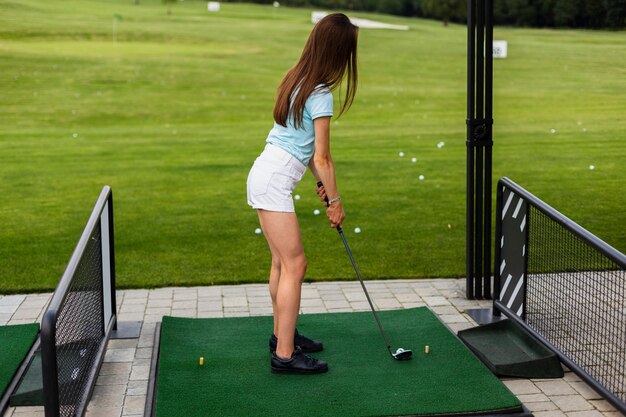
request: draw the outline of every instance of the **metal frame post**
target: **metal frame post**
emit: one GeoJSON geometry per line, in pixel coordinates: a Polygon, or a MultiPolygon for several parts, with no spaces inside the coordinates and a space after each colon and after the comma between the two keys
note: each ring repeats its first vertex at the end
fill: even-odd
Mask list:
{"type": "Polygon", "coordinates": [[[491,298],[491,268],[492,158],[492,124],[493,66],[492,46],[493,42],[493,7],[492,0],[468,0],[468,58],[467,101],[467,187],[466,210],[467,219],[466,240],[466,295],[468,299],[491,298]]]}

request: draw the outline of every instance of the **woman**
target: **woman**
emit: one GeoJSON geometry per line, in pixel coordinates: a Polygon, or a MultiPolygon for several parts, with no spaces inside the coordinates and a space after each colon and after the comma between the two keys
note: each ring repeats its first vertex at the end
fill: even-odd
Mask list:
{"type": "Polygon", "coordinates": [[[322,18],[314,28],[296,65],[287,72],[279,87],[273,113],[275,123],[267,138],[265,149],[255,162],[248,176],[248,202],[258,213],[260,224],[270,248],[272,260],[269,284],[274,316],[274,334],[270,337],[271,369],[274,373],[312,374],[328,371],[327,362],[312,358],[306,354],[322,350],[322,343],[299,334],[296,329],[301,297],[301,286],[305,275],[306,263],[299,226],[291,193],[309,167],[316,180],[322,183],[316,190],[322,201],[328,198],[326,214],[333,228],[344,222],[345,214],[336,184],[335,172],[330,150],[330,119],[333,114],[333,92],[346,77],[346,92],[340,114],[346,111],[352,103],[356,92],[357,76],[356,56],[358,29],[344,14],[336,13],[322,18]]]}

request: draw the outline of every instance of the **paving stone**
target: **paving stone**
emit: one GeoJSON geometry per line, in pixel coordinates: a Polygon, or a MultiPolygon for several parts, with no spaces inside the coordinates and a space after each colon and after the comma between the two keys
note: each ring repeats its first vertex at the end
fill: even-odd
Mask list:
{"type": "Polygon", "coordinates": [[[15,407],[14,410],[13,415],[16,416],[22,417],[33,416],[43,416],[44,414],[44,410],[43,406],[25,406],[23,407],[15,407]]]}
{"type": "Polygon", "coordinates": [[[164,289],[159,289],[151,290],[148,297],[149,300],[160,299],[172,299],[173,297],[173,290],[170,288],[162,288],[164,289]]]}
{"type": "Polygon", "coordinates": [[[122,407],[88,407],[85,417],[121,417],[122,407]]]}
{"type": "Polygon", "coordinates": [[[570,412],[566,413],[567,417],[604,417],[602,413],[598,411],[592,410],[590,411],[580,411],[570,412]]]}
{"type": "Polygon", "coordinates": [[[525,394],[517,395],[518,399],[522,402],[524,403],[531,402],[540,402],[549,401],[549,399],[545,394],[541,393],[536,393],[538,394],[525,394]]]}
{"type": "Polygon", "coordinates": [[[543,392],[547,395],[550,396],[556,395],[560,396],[567,395],[573,395],[577,393],[568,383],[560,379],[553,379],[551,380],[535,380],[535,385],[543,392]]]}
{"type": "Polygon", "coordinates": [[[162,307],[154,308],[148,307],[145,312],[146,317],[147,316],[156,315],[169,315],[171,310],[169,307],[162,307]]]}
{"type": "Polygon", "coordinates": [[[342,300],[332,300],[324,301],[324,303],[325,307],[329,310],[334,309],[343,309],[350,308],[350,304],[344,299],[342,300]]]}
{"type": "Polygon", "coordinates": [[[135,348],[137,346],[138,340],[139,339],[111,339],[108,341],[107,348],[110,349],[135,348]]]}
{"type": "Polygon", "coordinates": [[[198,289],[198,296],[201,297],[222,296],[221,287],[215,286],[211,286],[213,287],[202,287],[198,289]]]}
{"type": "Polygon", "coordinates": [[[134,313],[139,312],[143,313],[144,312],[146,308],[146,304],[145,303],[141,303],[131,304],[124,303],[119,311],[121,313],[134,313]]]}
{"type": "Polygon", "coordinates": [[[594,407],[581,396],[579,395],[551,395],[550,397],[553,402],[557,405],[560,410],[565,412],[578,411],[593,410],[594,407]]]}
{"type": "Polygon", "coordinates": [[[352,292],[344,292],[345,297],[349,302],[366,301],[366,297],[363,291],[358,292],[354,292],[350,291],[352,292]]]}
{"type": "Polygon", "coordinates": [[[450,305],[449,301],[445,298],[441,296],[427,296],[423,297],[423,299],[426,304],[431,307],[440,306],[450,305]]]}
{"type": "Polygon", "coordinates": [[[400,303],[397,299],[393,298],[378,298],[373,301],[376,307],[381,310],[398,309],[402,306],[401,305],[400,303]]]}
{"type": "Polygon", "coordinates": [[[224,313],[220,310],[221,311],[199,311],[197,317],[200,318],[220,318],[224,317],[224,313]]]}
{"type": "Polygon", "coordinates": [[[123,291],[125,302],[126,302],[130,299],[144,299],[144,300],[148,298],[149,291],[145,289],[134,289],[132,290],[125,290],[123,291]]]}
{"type": "Polygon", "coordinates": [[[531,381],[523,379],[513,379],[511,380],[503,380],[503,382],[513,393],[517,395],[526,394],[534,394],[541,393],[541,390],[531,381]]]}
{"type": "Polygon", "coordinates": [[[300,303],[301,307],[308,306],[306,307],[317,306],[323,306],[324,304],[323,300],[319,298],[312,298],[310,299],[302,299],[300,303]]]}
{"type": "Polygon", "coordinates": [[[182,301],[173,301],[172,304],[172,310],[191,310],[191,309],[195,310],[197,306],[196,300],[184,300],[182,301]]]}
{"type": "Polygon", "coordinates": [[[120,395],[124,396],[126,392],[127,388],[127,384],[118,384],[114,385],[94,385],[93,395],[120,395]]]}
{"type": "Polygon", "coordinates": [[[366,301],[358,301],[354,302],[350,302],[350,306],[353,311],[367,311],[371,309],[370,304],[366,301]]]}
{"type": "Polygon", "coordinates": [[[247,297],[248,303],[251,307],[253,305],[262,306],[267,306],[267,305],[271,306],[272,302],[271,297],[268,295],[264,296],[249,296],[247,297]]]}
{"type": "Polygon", "coordinates": [[[443,322],[448,324],[455,323],[468,323],[468,321],[463,315],[456,313],[458,314],[452,314],[440,315],[439,317],[443,322]]]}
{"type": "Polygon", "coordinates": [[[193,290],[194,291],[185,291],[181,292],[175,291],[173,295],[173,298],[174,302],[183,302],[181,301],[194,302],[198,299],[197,291],[193,290]]]}
{"type": "Polygon", "coordinates": [[[172,309],[171,316],[178,317],[195,318],[197,313],[195,309],[172,309]]]}
{"type": "Polygon", "coordinates": [[[224,317],[249,317],[250,315],[249,311],[245,310],[247,311],[224,311],[223,316],[224,317]]]}
{"type": "Polygon", "coordinates": [[[594,407],[600,411],[605,412],[609,412],[616,411],[616,410],[608,401],[601,399],[603,400],[590,399],[589,401],[594,407]]]}
{"type": "Polygon", "coordinates": [[[569,385],[584,398],[588,400],[595,399],[600,399],[603,397],[589,386],[589,385],[584,382],[572,381],[574,382],[569,382],[569,385]]]}
{"type": "MultiPolygon", "coordinates": [[[[526,402],[522,401],[527,408],[532,412],[547,411],[551,411],[558,410],[558,406],[551,401],[528,402],[526,402]]],[[[520,402],[521,400],[520,396],[517,397],[520,398],[520,402]]]]}
{"type": "Polygon", "coordinates": [[[137,380],[135,381],[129,381],[127,388],[126,395],[137,396],[147,395],[148,385],[147,380],[137,380]]]}
{"type": "Polygon", "coordinates": [[[534,413],[534,417],[567,417],[562,411],[558,410],[552,410],[550,411],[541,411],[534,413]]]}
{"type": "Polygon", "coordinates": [[[454,306],[450,305],[445,305],[447,306],[435,306],[430,308],[432,312],[438,315],[444,315],[459,314],[459,312],[454,306]]]}
{"type": "Polygon", "coordinates": [[[225,297],[223,300],[223,305],[225,308],[228,307],[238,307],[247,306],[248,304],[247,297],[245,296],[238,296],[236,297],[225,297]]]}
{"type": "Polygon", "coordinates": [[[42,310],[41,308],[31,309],[33,308],[21,308],[21,305],[16,312],[12,315],[12,320],[32,320],[37,319],[42,310]]]}
{"type": "Polygon", "coordinates": [[[150,366],[133,366],[132,369],[130,376],[129,381],[143,380],[147,380],[149,378],[150,366]]]}
{"type": "Polygon", "coordinates": [[[136,349],[135,358],[136,359],[148,359],[152,357],[152,348],[147,348],[143,347],[145,348],[140,348],[136,349]]]}
{"type": "Polygon", "coordinates": [[[249,311],[250,316],[262,316],[273,315],[273,311],[272,307],[261,307],[257,308],[255,307],[251,307],[249,311]]]}
{"type": "Polygon", "coordinates": [[[107,349],[105,355],[104,362],[132,362],[134,357],[135,352],[135,348],[125,348],[121,349],[107,349]]]}
{"type": "Polygon", "coordinates": [[[320,291],[321,300],[322,298],[325,302],[326,301],[347,300],[343,292],[339,291],[335,291],[331,292],[327,292],[329,293],[321,292],[320,291]]]}
{"type": "Polygon", "coordinates": [[[125,399],[125,393],[123,392],[119,394],[116,394],[92,395],[88,408],[96,409],[103,408],[113,408],[122,407],[124,403],[125,399]]]}
{"type": "Polygon", "coordinates": [[[123,415],[132,415],[143,414],[145,406],[146,396],[130,396],[129,394],[126,398],[123,409],[123,415]]]}
{"type": "Polygon", "coordinates": [[[120,374],[129,375],[131,368],[131,362],[103,362],[101,366],[99,375],[109,375],[120,374]]]}
{"type": "Polygon", "coordinates": [[[18,306],[26,299],[26,295],[12,295],[10,296],[4,296],[0,297],[0,306],[18,306]]]}
{"type": "Polygon", "coordinates": [[[96,385],[122,385],[127,384],[128,380],[128,375],[118,374],[112,374],[110,375],[99,375],[96,381],[96,385]]]}
{"type": "Polygon", "coordinates": [[[223,307],[221,299],[220,301],[200,302],[199,300],[198,306],[198,308],[197,306],[199,312],[213,311],[222,311],[223,307]]]}

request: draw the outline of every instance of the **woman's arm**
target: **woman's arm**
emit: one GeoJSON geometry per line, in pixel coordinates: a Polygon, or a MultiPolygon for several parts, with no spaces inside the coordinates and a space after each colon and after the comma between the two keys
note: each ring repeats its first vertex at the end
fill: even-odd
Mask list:
{"type": "MultiPolygon", "coordinates": [[[[330,117],[321,117],[314,120],[315,140],[315,153],[309,164],[310,169],[317,180],[323,182],[324,192],[321,196],[322,200],[326,197],[331,201],[339,197],[339,193],[337,187],[336,182],[334,165],[330,151],[330,117]]],[[[332,227],[336,227],[342,223],[345,217],[342,203],[339,199],[328,206],[326,214],[330,221],[332,227]]]]}

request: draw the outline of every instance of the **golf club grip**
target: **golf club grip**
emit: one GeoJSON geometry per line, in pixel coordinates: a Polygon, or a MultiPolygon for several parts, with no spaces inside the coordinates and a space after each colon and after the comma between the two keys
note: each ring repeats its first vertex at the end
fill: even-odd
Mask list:
{"type": "MultiPolygon", "coordinates": [[[[341,224],[337,226],[337,230],[340,234],[342,231],[341,224]]],[[[317,185],[318,187],[322,187],[323,185],[322,181],[317,181],[317,185]]],[[[325,201],[328,205],[329,201],[329,200],[327,196],[325,196],[325,201]]]]}

